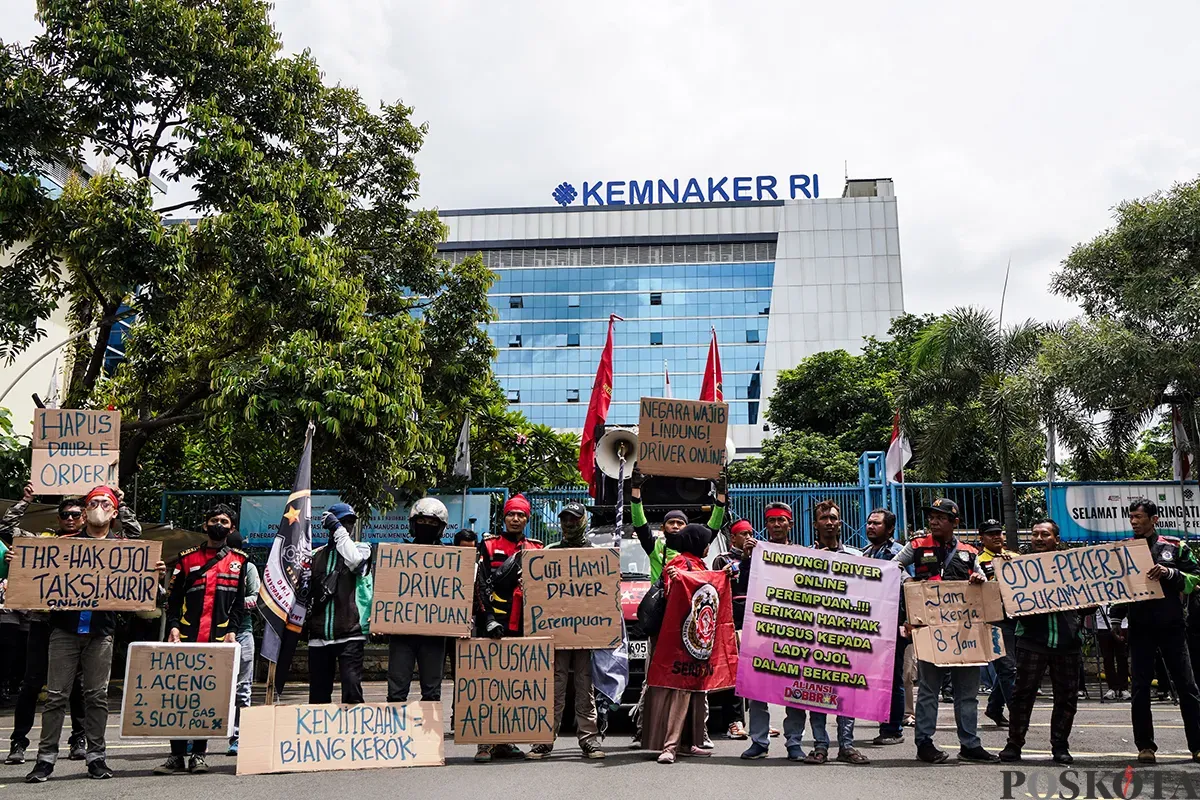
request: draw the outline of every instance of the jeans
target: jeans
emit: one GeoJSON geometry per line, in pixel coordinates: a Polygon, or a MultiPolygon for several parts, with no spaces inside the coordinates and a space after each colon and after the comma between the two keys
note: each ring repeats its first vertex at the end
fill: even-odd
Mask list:
{"type": "Polygon", "coordinates": [[[911,641],[904,637],[898,637],[895,654],[893,669],[893,680],[890,709],[888,721],[880,724],[879,729],[879,735],[887,737],[899,737],[903,735],[902,720],[906,705],[904,678],[905,655],[911,641]]]}
{"type": "Polygon", "coordinates": [[[1151,709],[1151,682],[1154,676],[1156,653],[1161,652],[1164,663],[1176,690],[1189,751],[1200,752],[1200,697],[1191,666],[1184,627],[1182,623],[1160,628],[1130,627],[1127,632],[1131,661],[1131,713],[1135,744],[1139,750],[1147,749],[1156,750],[1151,709]]]}
{"type": "Polygon", "coordinates": [[[82,696],[84,708],[84,730],[87,741],[86,763],[105,759],[106,753],[105,734],[108,715],[107,693],[111,670],[113,640],[111,636],[81,635],[53,628],[50,634],[48,651],[47,698],[42,717],[41,739],[39,743],[38,760],[54,764],[57,758],[62,728],[70,694],[78,676],[82,675],[82,696]]]}
{"type": "Polygon", "coordinates": [[[238,631],[236,635],[237,641],[240,647],[240,663],[235,694],[235,715],[231,741],[237,740],[240,728],[240,712],[242,708],[250,707],[251,703],[254,665],[255,661],[255,641],[252,631],[238,631]]]}
{"type": "Polygon", "coordinates": [[[566,702],[568,674],[574,672],[575,706],[575,714],[578,740],[581,746],[588,742],[596,742],[599,737],[596,704],[593,689],[591,651],[584,649],[576,650],[555,650],[554,700],[554,729],[556,734],[560,730],[566,702]]]}
{"type": "Polygon", "coordinates": [[[987,705],[986,714],[990,717],[1002,716],[1006,706],[1011,710],[1012,699],[1017,675],[1015,656],[1016,647],[1015,632],[1015,623],[1009,619],[994,625],[1001,630],[1006,655],[991,662],[997,676],[987,705]]]}
{"type": "MultiPolygon", "coordinates": [[[[24,675],[18,695],[14,715],[14,728],[11,738],[12,744],[27,748],[30,744],[28,735],[32,728],[39,694],[46,683],[48,671],[49,643],[51,628],[47,622],[32,621],[29,628],[24,675]]],[[[72,689],[69,701],[72,732],[69,741],[84,740],[84,715],[81,686],[78,679],[72,689]]]]}
{"type": "MultiPolygon", "coordinates": [[[[812,711],[809,712],[815,748],[828,751],[830,742],[826,726],[828,714],[812,711]]],[[[854,732],[854,717],[836,716],[836,725],[839,749],[849,750],[853,748],[854,732]]]]}
{"type": "MultiPolygon", "coordinates": [[[[747,703],[749,711],[749,738],[755,743],[765,748],[769,747],[770,713],[767,703],[751,699],[747,703]]],[[[785,706],[785,716],[783,728],[786,748],[790,751],[796,748],[802,748],[802,741],[806,720],[806,710],[785,706]]],[[[815,713],[814,716],[814,742],[820,746],[815,725],[815,713]]],[[[828,738],[826,734],[824,748],[828,749],[828,738]]]]}
{"type": "Polygon", "coordinates": [[[977,695],[979,683],[979,667],[941,667],[925,661],[918,661],[919,690],[916,705],[915,741],[918,747],[926,743],[932,743],[937,724],[938,709],[943,678],[948,674],[951,681],[956,725],[961,747],[965,749],[980,747],[981,741],[977,734],[977,695]]]}
{"type": "Polygon", "coordinates": [[[389,657],[387,674],[388,686],[387,702],[407,702],[415,667],[419,674],[421,701],[440,701],[445,659],[445,638],[436,636],[392,635],[389,641],[389,657]]]}
{"type": "Polygon", "coordinates": [[[363,702],[362,684],[365,642],[359,639],[338,644],[329,644],[308,648],[310,681],[309,704],[327,704],[331,702],[335,670],[340,672],[341,690],[341,703],[346,704],[359,704],[363,702]]]}

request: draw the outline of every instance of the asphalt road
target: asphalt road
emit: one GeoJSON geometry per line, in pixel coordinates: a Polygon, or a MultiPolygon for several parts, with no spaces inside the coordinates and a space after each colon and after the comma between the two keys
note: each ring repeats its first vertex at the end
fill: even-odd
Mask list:
{"type": "MultiPolygon", "coordinates": [[[[149,771],[167,756],[167,743],[118,740],[115,713],[109,720],[109,763],[118,776],[109,782],[88,780],[83,762],[60,761],[52,780],[43,786],[22,783],[30,766],[0,766],[0,797],[53,797],[63,800],[120,798],[258,800],[262,798],[316,798],[333,800],[391,796],[493,800],[563,797],[609,798],[726,797],[742,800],[828,796],[843,800],[855,798],[1001,798],[1007,769],[1039,772],[1036,794],[1018,785],[1010,797],[1046,797],[1049,776],[1060,772],[1048,759],[1049,702],[1042,702],[1035,710],[1023,765],[947,764],[933,767],[916,761],[910,728],[904,745],[885,747],[861,746],[873,763],[864,767],[832,763],[819,767],[787,763],[781,740],[774,740],[768,760],[749,762],[738,759],[747,743],[716,738],[713,758],[685,760],[667,768],[653,762],[656,754],[631,748],[628,734],[611,734],[603,745],[609,757],[602,761],[584,761],[573,739],[560,738],[554,756],[544,761],[473,764],[474,747],[446,742],[446,767],[236,777],[234,758],[212,754],[209,775],[154,776],[149,771]]],[[[1112,797],[1113,774],[1121,775],[1134,758],[1127,702],[1107,703],[1083,700],[1071,740],[1081,787],[1086,782],[1085,770],[1103,771],[1107,789],[1095,796],[1112,797]]],[[[1152,772],[1189,772],[1200,783],[1200,766],[1190,765],[1177,705],[1154,703],[1160,760],[1158,767],[1138,768],[1139,779],[1150,780],[1152,772]]],[[[944,749],[957,753],[951,707],[942,706],[937,742],[944,749]]],[[[980,732],[986,748],[998,752],[1006,734],[985,720],[980,732]]],[[[0,712],[0,739],[6,747],[12,728],[12,711],[0,712]]],[[[874,723],[859,723],[858,742],[869,742],[876,732],[874,723]]],[[[384,700],[385,685],[369,684],[367,700],[384,700]]],[[[285,701],[304,702],[297,694],[285,697],[285,701]]]]}

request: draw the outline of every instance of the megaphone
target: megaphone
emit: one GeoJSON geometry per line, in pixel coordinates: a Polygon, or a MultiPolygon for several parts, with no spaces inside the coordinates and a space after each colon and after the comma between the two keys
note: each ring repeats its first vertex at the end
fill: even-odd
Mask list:
{"type": "Polygon", "coordinates": [[[595,445],[595,462],[601,472],[610,478],[617,479],[621,476],[621,461],[624,457],[623,478],[629,479],[636,461],[638,442],[637,432],[636,428],[610,428],[595,445]]]}

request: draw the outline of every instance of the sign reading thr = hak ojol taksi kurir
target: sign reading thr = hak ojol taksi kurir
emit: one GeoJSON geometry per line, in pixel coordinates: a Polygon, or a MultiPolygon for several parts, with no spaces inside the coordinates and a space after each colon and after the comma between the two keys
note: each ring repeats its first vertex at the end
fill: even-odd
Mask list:
{"type": "Polygon", "coordinates": [[[1145,574],[1155,565],[1146,541],[1135,539],[1080,548],[1075,548],[995,560],[996,572],[1005,611],[1012,617],[1160,598],[1164,596],[1160,582],[1148,579],[1145,574]]]}
{"type": "Polygon", "coordinates": [[[851,554],[757,542],[752,559],[737,677],[737,695],[750,699],[871,720],[888,720],[898,624],[901,571],[891,565],[851,554]]]}
{"type": "Polygon", "coordinates": [[[620,602],[620,585],[621,575],[619,554],[612,548],[552,548],[524,553],[521,576],[525,631],[529,636],[553,636],[555,649],[610,649],[617,646],[623,638],[623,614],[620,602]]]}
{"type": "Polygon", "coordinates": [[[413,701],[406,703],[368,703],[353,705],[269,705],[242,708],[237,775],[432,766],[444,765],[443,711],[441,702],[413,701]]]}
{"type": "Polygon", "coordinates": [[[6,597],[6,608],[14,610],[81,610],[132,611],[156,609],[159,580],[155,566],[160,558],[162,543],[157,541],[101,539],[81,537],[19,537],[13,540],[13,553],[6,597]]]}
{"type": "Polygon", "coordinates": [[[114,410],[37,409],[35,413],[32,446],[31,482],[36,494],[66,495],[85,494],[100,484],[117,487],[121,413],[114,410]]]}
{"type": "Polygon", "coordinates": [[[234,692],[239,661],[239,645],[235,643],[138,643],[130,643],[127,657],[119,734],[124,738],[165,738],[186,739],[225,738],[231,733],[234,710],[234,692]]]}
{"type": "Polygon", "coordinates": [[[464,548],[437,546],[383,543],[378,546],[371,612],[370,628],[373,633],[460,637],[469,637],[475,572],[474,551],[464,548]]]}
{"type": "Polygon", "coordinates": [[[706,402],[643,397],[640,401],[637,462],[639,470],[646,475],[708,479],[717,479],[725,465],[728,422],[728,404],[721,402],[706,402]]]}

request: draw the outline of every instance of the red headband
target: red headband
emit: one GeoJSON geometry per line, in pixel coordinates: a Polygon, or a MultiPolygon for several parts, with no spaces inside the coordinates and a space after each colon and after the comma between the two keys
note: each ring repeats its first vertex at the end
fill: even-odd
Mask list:
{"type": "Polygon", "coordinates": [[[752,524],[747,520],[742,519],[734,523],[731,529],[731,533],[741,533],[739,532],[753,533],[754,529],[752,524]]]}
{"type": "Polygon", "coordinates": [[[767,509],[765,517],[768,519],[773,516],[781,516],[790,521],[793,519],[791,511],[787,509],[777,507],[767,509]]]}
{"type": "Polygon", "coordinates": [[[519,494],[510,497],[505,504],[503,510],[504,515],[514,511],[522,512],[528,517],[531,513],[531,504],[523,495],[519,494]]]}
{"type": "Polygon", "coordinates": [[[99,486],[94,488],[85,496],[84,501],[85,507],[95,496],[107,496],[113,504],[114,508],[119,507],[119,499],[113,488],[106,486],[99,486]]]}

